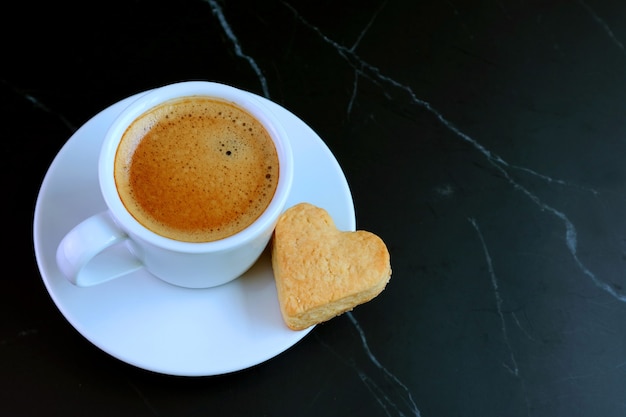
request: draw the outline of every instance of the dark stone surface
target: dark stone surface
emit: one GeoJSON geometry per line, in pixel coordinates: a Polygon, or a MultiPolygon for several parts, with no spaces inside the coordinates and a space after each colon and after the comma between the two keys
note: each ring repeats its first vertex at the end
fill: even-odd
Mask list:
{"type": "Polygon", "coordinates": [[[276,416],[623,416],[626,410],[626,117],[626,4],[610,0],[474,2],[466,1],[158,1],[99,2],[21,2],[5,14],[0,88],[5,245],[3,285],[0,297],[0,414],[9,416],[66,415],[198,416],[203,415],[276,416]],[[154,374],[112,358],[84,339],[63,317],[46,292],[35,261],[32,237],[33,212],[41,181],[55,155],[76,129],[108,105],[145,89],[190,78],[220,81],[266,96],[299,116],[321,136],[343,168],[353,193],[358,228],[378,233],[391,249],[393,276],[386,290],[374,300],[317,327],[290,350],[253,368],[223,376],[184,378],[154,374]]]}

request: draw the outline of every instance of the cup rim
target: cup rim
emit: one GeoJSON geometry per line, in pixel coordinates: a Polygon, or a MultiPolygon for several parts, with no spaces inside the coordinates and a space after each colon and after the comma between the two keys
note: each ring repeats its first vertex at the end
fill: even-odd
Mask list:
{"type": "Polygon", "coordinates": [[[191,253],[199,253],[225,251],[250,241],[264,233],[271,233],[276,222],[283,210],[290,191],[293,178],[293,156],[287,133],[274,113],[252,93],[229,85],[210,81],[182,81],[153,89],[143,93],[132,102],[117,116],[108,129],[101,149],[98,166],[100,189],[106,203],[114,218],[125,232],[155,246],[172,251],[191,253]],[[125,208],[115,186],[113,163],[119,142],[128,125],[143,113],[164,102],[179,98],[192,96],[209,96],[234,104],[246,110],[262,123],[274,142],[279,160],[279,180],[273,197],[265,211],[251,224],[243,230],[231,236],[210,242],[186,242],[164,237],[148,229],[137,221],[125,208]]]}

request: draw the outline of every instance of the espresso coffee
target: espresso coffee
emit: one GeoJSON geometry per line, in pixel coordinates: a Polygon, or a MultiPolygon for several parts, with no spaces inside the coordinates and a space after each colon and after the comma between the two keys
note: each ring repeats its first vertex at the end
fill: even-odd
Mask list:
{"type": "Polygon", "coordinates": [[[279,176],[279,164],[276,149],[270,136],[262,124],[246,111],[230,103],[209,97],[195,96],[166,102],[152,109],[140,117],[126,130],[116,153],[114,175],[119,196],[127,209],[137,221],[157,234],[176,240],[190,242],[206,242],[219,240],[235,234],[252,224],[266,209],[275,193],[279,176]]]}

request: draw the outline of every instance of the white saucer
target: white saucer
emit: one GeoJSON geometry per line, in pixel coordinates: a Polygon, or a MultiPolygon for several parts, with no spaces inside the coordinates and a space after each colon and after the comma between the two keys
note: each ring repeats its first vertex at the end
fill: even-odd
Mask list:
{"type": "MultiPolygon", "coordinates": [[[[205,376],[222,374],[240,370],[259,364],[281,353],[302,339],[312,328],[298,332],[288,329],[283,323],[278,304],[271,263],[267,253],[245,275],[230,283],[213,289],[183,289],[165,283],[142,270],[127,277],[89,288],[78,288],[69,283],[61,274],[55,262],[56,247],[64,234],[81,220],[106,208],[97,183],[97,157],[104,133],[114,118],[134,97],[130,97],[106,109],[91,119],[74,134],[57,155],[46,174],[37,201],[34,219],[34,244],[37,261],[45,286],[62,314],[85,338],[108,354],[137,367],[164,374],[187,376],[205,376]]],[[[268,101],[271,107],[283,122],[292,140],[295,163],[295,179],[287,207],[303,201],[323,207],[331,214],[340,230],[355,230],[355,213],[351,194],[345,177],[337,161],[319,136],[293,114],[276,104],[268,101]]]]}

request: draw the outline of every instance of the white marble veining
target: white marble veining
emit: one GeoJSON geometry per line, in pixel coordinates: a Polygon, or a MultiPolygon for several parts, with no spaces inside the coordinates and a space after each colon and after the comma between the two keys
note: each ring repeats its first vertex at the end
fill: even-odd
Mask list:
{"type": "Polygon", "coordinates": [[[31,103],[34,107],[43,112],[51,115],[57,118],[72,132],[76,131],[77,127],[73,124],[62,114],[50,108],[38,98],[31,94],[14,85],[10,85],[4,80],[1,82],[11,89],[17,95],[21,97],[25,100],[31,103]]]}
{"type": "Polygon", "coordinates": [[[622,52],[626,53],[626,50],[623,43],[616,37],[613,31],[604,19],[603,19],[583,0],[579,0],[579,3],[587,10],[594,20],[594,21],[598,23],[605,32],[609,38],[622,52]]]}
{"type": "Polygon", "coordinates": [[[263,93],[266,98],[270,98],[270,95],[267,81],[256,61],[250,56],[244,53],[238,38],[233,31],[225,17],[222,9],[218,2],[214,0],[205,0],[210,6],[213,13],[217,18],[224,33],[232,43],[235,55],[247,61],[250,66],[258,77],[263,93]]]}
{"type": "MultiPolygon", "coordinates": [[[[563,228],[563,242],[576,266],[587,277],[599,288],[618,300],[625,302],[626,296],[593,272],[581,259],[578,254],[578,236],[577,227],[563,209],[559,209],[545,201],[518,180],[515,175],[527,175],[539,179],[549,186],[560,186],[554,192],[561,192],[568,187],[585,191],[595,196],[599,195],[598,191],[543,174],[529,167],[516,165],[506,160],[463,131],[452,121],[427,101],[418,97],[412,87],[386,75],[376,66],[364,60],[358,55],[357,50],[359,44],[373,23],[380,10],[376,11],[353,45],[349,46],[342,45],[323,33],[319,28],[310,22],[288,3],[284,3],[293,13],[297,20],[314,32],[353,68],[355,74],[351,95],[346,107],[346,113],[350,115],[358,90],[360,77],[364,77],[383,89],[392,88],[405,92],[416,106],[420,107],[432,114],[440,123],[462,140],[468,143],[489,162],[492,167],[497,170],[513,189],[519,192],[531,201],[539,210],[552,216],[563,228]]],[[[501,325],[502,337],[509,353],[509,360],[502,364],[513,376],[519,379],[528,414],[532,408],[525,384],[508,332],[507,321],[502,310],[503,296],[500,291],[492,260],[477,220],[472,218],[470,222],[476,231],[483,249],[489,272],[501,325]]],[[[411,409],[414,415],[419,415],[419,411],[413,402],[410,390],[381,365],[371,353],[362,329],[351,313],[349,318],[359,333],[363,348],[385,378],[391,379],[406,392],[406,397],[412,405],[411,409]]],[[[388,415],[398,410],[395,404],[381,388],[374,378],[355,368],[361,379],[367,386],[388,415]]],[[[582,0],[580,2],[596,21],[606,31],[608,38],[623,51],[624,47],[604,21],[582,0]]],[[[522,328],[517,316],[513,316],[514,322],[522,328]]],[[[450,189],[442,189],[446,194],[450,189]]],[[[525,334],[532,339],[530,335],[524,330],[525,334]]]]}
{"type": "MultiPolygon", "coordinates": [[[[482,248],[487,266],[496,304],[496,310],[500,321],[502,337],[504,343],[509,354],[510,363],[502,362],[503,367],[519,380],[523,394],[527,410],[527,414],[530,415],[531,404],[526,387],[525,381],[521,373],[513,346],[510,340],[507,323],[503,309],[503,300],[500,292],[497,275],[496,275],[493,263],[488,247],[481,230],[477,222],[474,218],[469,218],[468,220],[475,230],[482,248]]],[[[519,326],[519,323],[516,318],[516,322],[519,326]]]]}
{"type": "Polygon", "coordinates": [[[483,250],[495,298],[497,311],[501,325],[502,336],[510,355],[510,364],[503,363],[503,366],[512,374],[518,378],[520,375],[519,367],[508,335],[508,331],[506,322],[502,308],[503,300],[499,289],[497,277],[494,270],[493,262],[483,235],[475,219],[470,217],[469,221],[475,230],[477,234],[483,250]]]}
{"type": "MultiPolygon", "coordinates": [[[[596,286],[621,301],[626,302],[626,295],[616,290],[615,287],[605,282],[586,266],[578,256],[578,247],[577,228],[564,212],[545,202],[521,183],[513,176],[511,172],[521,172],[543,180],[548,184],[553,184],[571,186],[577,188],[584,188],[561,179],[557,179],[541,173],[531,168],[510,163],[494,152],[488,149],[477,140],[462,130],[442,113],[427,101],[418,97],[411,87],[398,80],[384,75],[378,67],[362,59],[355,50],[358,42],[352,47],[347,47],[333,40],[321,32],[321,30],[299,14],[297,10],[291,5],[284,3],[301,23],[317,34],[324,42],[328,44],[361,76],[366,77],[371,81],[382,88],[394,88],[406,93],[415,105],[422,108],[430,113],[444,126],[462,140],[474,147],[508,182],[514,189],[520,192],[536,205],[540,210],[552,214],[554,218],[562,223],[564,230],[564,237],[563,241],[576,265],[584,275],[591,279],[596,286]]],[[[614,42],[614,36],[608,27],[586,4],[582,3],[593,15],[595,20],[600,22],[607,30],[610,37],[614,42]]],[[[364,31],[359,34],[359,42],[363,37],[367,28],[371,27],[371,19],[364,31]]],[[[596,190],[588,190],[596,195],[596,190]]],[[[357,84],[355,80],[355,89],[357,84]]]]}
{"type": "Polygon", "coordinates": [[[364,331],[352,312],[348,312],[336,320],[347,318],[356,332],[357,342],[361,352],[350,350],[343,354],[337,347],[323,339],[318,333],[314,333],[321,345],[355,373],[360,381],[387,416],[391,417],[395,416],[400,417],[412,416],[417,417],[422,416],[409,388],[399,378],[380,362],[371,350],[364,331]]]}
{"type": "MultiPolygon", "coordinates": [[[[551,299],[557,292],[543,292],[531,285],[551,285],[550,276],[538,278],[520,294],[511,292],[510,269],[511,261],[499,258],[503,252],[495,245],[508,231],[493,228],[487,213],[459,213],[461,227],[479,252],[473,252],[477,264],[486,267],[475,278],[486,287],[486,302],[490,305],[488,331],[492,331],[496,355],[486,359],[497,378],[510,382],[522,415],[543,415],[541,407],[554,401],[576,401],[572,392],[552,388],[563,386],[573,386],[588,390],[596,378],[609,376],[606,381],[622,381],[626,366],[619,350],[622,339],[619,326],[602,316],[585,315],[590,311],[561,311],[572,301],[612,312],[626,300],[622,274],[611,277],[602,262],[608,258],[597,259],[594,252],[590,256],[587,225],[580,219],[584,210],[573,206],[587,197],[597,206],[609,206],[618,200],[600,185],[582,185],[562,174],[549,175],[532,162],[522,162],[494,145],[487,145],[489,139],[476,133],[442,104],[424,93],[412,82],[386,72],[384,63],[368,58],[363,49],[367,39],[396,4],[385,0],[372,9],[370,18],[345,41],[322,30],[315,20],[299,11],[297,4],[286,0],[280,3],[293,17],[293,23],[314,36],[332,57],[338,56],[348,75],[345,103],[340,107],[339,118],[355,118],[359,96],[365,83],[376,86],[383,97],[391,101],[396,97],[404,98],[418,110],[450,133],[453,141],[469,145],[470,153],[483,163],[505,189],[531,203],[526,207],[529,217],[540,218],[555,226],[558,233],[545,239],[559,247],[558,259],[549,261],[566,265],[563,269],[554,268],[550,273],[563,273],[556,285],[573,293],[562,295],[567,301],[551,299]],[[561,340],[573,335],[591,339],[599,335],[611,334],[611,343],[597,342],[588,347],[575,344],[579,339],[561,340]],[[600,358],[598,363],[586,363],[588,353],[600,358]],[[540,324],[547,310],[551,316],[540,324]],[[576,280],[584,284],[576,288],[576,280]]],[[[407,375],[408,369],[396,369],[382,358],[392,358],[392,352],[383,351],[373,332],[360,318],[358,308],[337,319],[339,326],[349,326],[339,339],[324,339],[323,331],[313,333],[322,346],[321,353],[334,355],[345,368],[349,383],[371,395],[370,401],[380,414],[391,416],[422,416],[435,408],[424,387],[434,375],[407,375]],[[418,379],[424,386],[412,385],[418,379]]],[[[223,32],[224,47],[251,69],[265,97],[270,99],[271,84],[265,76],[269,70],[246,42],[250,35],[236,32],[237,9],[228,9],[222,0],[202,0],[207,18],[223,32]]],[[[623,64],[626,47],[619,35],[625,32],[615,24],[617,18],[604,15],[607,5],[586,0],[577,0],[559,5],[565,9],[554,13],[564,25],[586,19],[592,33],[608,44],[607,50],[619,58],[618,65],[623,64]],[[572,21],[562,11],[576,15],[572,21]]],[[[455,19],[462,36],[474,42],[479,38],[479,26],[472,27],[471,19],[484,17],[479,13],[465,17],[463,9],[447,0],[444,12],[455,19]]],[[[3,81],[5,85],[39,111],[58,118],[71,132],[77,129],[62,114],[44,103],[32,90],[22,90],[3,81]]],[[[463,191],[456,183],[439,178],[436,187],[431,187],[439,201],[453,204],[463,191]]],[[[127,382],[151,414],[160,414],[160,398],[142,387],[140,382],[127,382]]],[[[575,43],[567,44],[567,30],[560,39],[547,39],[546,54],[554,53],[554,58],[575,61],[564,47],[577,48],[575,43]]],[[[38,329],[25,327],[23,331],[0,339],[0,346],[9,346],[42,336],[38,329]]],[[[526,21],[548,25],[550,15],[547,11],[525,5],[525,11],[539,10],[526,21]]],[[[515,5],[502,2],[491,6],[501,11],[497,18],[515,19],[515,5]]],[[[451,339],[441,340],[429,334],[424,343],[433,343],[435,349],[451,339]]],[[[455,366],[441,363],[447,373],[440,378],[454,379],[455,366]]],[[[526,262],[517,247],[504,255],[526,262]]],[[[414,335],[415,328],[432,329],[428,323],[400,329],[414,335]]],[[[600,403],[605,399],[603,391],[588,395],[600,403]]],[[[621,236],[622,230],[615,230],[614,241],[626,242],[621,236]]],[[[456,385],[448,380],[438,388],[445,390],[456,385]]],[[[328,391],[320,391],[310,402],[318,401],[328,391]]],[[[626,410],[624,399],[615,409],[626,410]]],[[[513,34],[513,41],[526,45],[513,34]]],[[[487,376],[486,384],[497,384],[487,376]]],[[[621,260],[611,259],[620,268],[621,260]]],[[[549,257],[538,251],[532,255],[549,257]]],[[[403,313],[412,308],[409,301],[403,313]]],[[[563,158],[571,156],[565,148],[563,158]]],[[[578,28],[570,26],[573,35],[578,28]]]]}
{"type": "MultiPolygon", "coordinates": [[[[380,363],[376,357],[371,351],[364,332],[352,312],[347,312],[346,315],[359,334],[363,349],[371,362],[382,374],[384,380],[389,383],[394,387],[394,391],[398,392],[403,405],[407,407],[411,415],[418,417],[421,415],[419,410],[408,387],[384,366],[380,363]]],[[[361,379],[381,406],[389,416],[395,415],[402,416],[407,415],[401,409],[401,405],[390,397],[390,395],[368,374],[357,369],[361,379]]]]}
{"type": "MultiPolygon", "coordinates": [[[[299,22],[319,36],[322,41],[330,46],[354,71],[354,78],[351,95],[346,105],[346,114],[350,117],[359,87],[359,78],[364,77],[384,90],[389,88],[404,92],[415,105],[427,111],[458,138],[472,146],[509,184],[512,188],[526,197],[542,212],[549,214],[563,226],[563,242],[578,269],[598,287],[620,301],[626,301],[626,296],[596,275],[578,256],[578,234],[576,226],[565,212],[544,201],[518,180],[515,175],[527,175],[542,181],[547,185],[561,187],[554,192],[559,192],[568,187],[586,191],[594,195],[599,195],[598,191],[543,174],[532,168],[511,163],[483,145],[480,141],[466,133],[440,111],[425,100],[419,98],[411,86],[386,75],[375,65],[361,58],[357,49],[386,3],[382,3],[350,46],[343,45],[326,35],[315,25],[300,14],[296,8],[287,2],[282,2],[299,22]]],[[[420,412],[413,399],[410,389],[382,364],[378,360],[371,351],[363,330],[352,313],[346,313],[348,318],[358,333],[363,351],[377,372],[369,374],[357,364],[353,365],[354,370],[387,415],[408,415],[419,416],[420,412]],[[395,396],[383,388],[383,381],[387,384],[391,383],[395,388],[395,396]]],[[[483,250],[488,269],[501,327],[502,338],[510,356],[503,364],[511,375],[519,379],[529,415],[531,407],[521,370],[510,339],[506,318],[502,308],[504,295],[500,291],[493,263],[487,244],[476,219],[471,217],[469,221],[475,230],[483,250]]],[[[208,0],[226,35],[233,43],[236,55],[248,61],[257,74],[266,96],[269,97],[267,82],[254,59],[244,54],[240,45],[217,2],[208,0]]],[[[609,27],[584,1],[580,0],[581,4],[604,30],[611,41],[623,51],[624,47],[609,27]]],[[[451,188],[442,186],[440,195],[449,195],[451,188]]],[[[513,314],[514,323],[520,328],[522,327],[517,317],[513,314]]],[[[527,337],[532,338],[525,330],[527,337]]]]}
{"type": "MultiPolygon", "coordinates": [[[[400,397],[407,406],[412,416],[420,416],[419,410],[413,399],[410,391],[399,379],[378,361],[371,351],[362,328],[351,312],[347,312],[347,316],[359,334],[363,349],[369,359],[379,372],[379,376],[372,376],[355,366],[355,370],[361,380],[372,394],[378,403],[384,410],[387,415],[406,416],[402,410],[402,406],[393,399],[390,393],[385,391],[377,381],[377,377],[381,377],[389,383],[393,384],[400,393],[400,397]]],[[[218,3],[213,0],[206,0],[211,6],[213,12],[218,19],[223,30],[234,46],[236,55],[248,61],[257,74],[264,91],[265,96],[269,98],[267,82],[261,71],[253,58],[243,54],[241,46],[226,19],[218,3]]],[[[352,47],[346,50],[333,42],[331,43],[337,46],[339,52],[343,54],[347,52],[353,54],[360,40],[364,36],[367,29],[373,22],[373,17],[361,33],[352,47]]],[[[347,107],[349,114],[351,104],[347,107]]],[[[290,8],[292,7],[285,3],[290,8]]]]}

